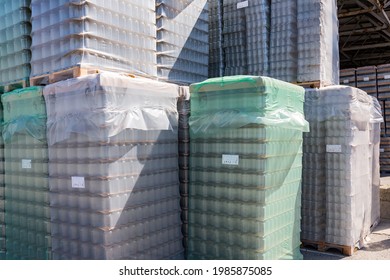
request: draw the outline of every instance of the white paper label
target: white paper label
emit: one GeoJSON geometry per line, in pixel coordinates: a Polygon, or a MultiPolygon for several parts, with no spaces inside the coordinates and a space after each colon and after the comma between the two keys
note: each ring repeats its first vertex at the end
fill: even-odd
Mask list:
{"type": "Polygon", "coordinates": [[[237,9],[239,9],[244,8],[249,6],[249,1],[242,1],[244,2],[237,3],[237,9]]]}
{"type": "Polygon", "coordinates": [[[381,147],[379,151],[382,153],[386,151],[382,148],[381,147]]]}
{"type": "Polygon", "coordinates": [[[385,74],[384,79],[390,79],[390,75],[386,75],[385,74]]]}
{"type": "Polygon", "coordinates": [[[239,155],[222,155],[222,164],[227,165],[239,165],[239,155]]]}
{"type": "Polygon", "coordinates": [[[327,145],[326,148],[326,152],[331,153],[340,153],[342,152],[341,145],[327,145]]]}
{"type": "Polygon", "coordinates": [[[30,159],[22,159],[22,169],[31,169],[32,167],[31,161],[33,160],[30,159]]]}
{"type": "Polygon", "coordinates": [[[345,80],[343,80],[344,85],[345,84],[349,84],[349,80],[347,79],[345,80]]]}
{"type": "Polygon", "coordinates": [[[83,177],[72,177],[72,188],[76,188],[81,189],[85,188],[85,178],[83,177]]]}
{"type": "Polygon", "coordinates": [[[369,81],[370,80],[369,77],[364,77],[363,80],[365,81],[369,81]]]}

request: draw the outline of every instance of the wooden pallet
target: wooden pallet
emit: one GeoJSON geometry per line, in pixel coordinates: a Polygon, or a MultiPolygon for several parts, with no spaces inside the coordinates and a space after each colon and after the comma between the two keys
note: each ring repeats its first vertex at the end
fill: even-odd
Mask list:
{"type": "Polygon", "coordinates": [[[320,252],[325,252],[331,249],[335,249],[339,251],[344,255],[348,256],[352,256],[357,250],[357,246],[351,246],[334,244],[328,243],[321,241],[317,241],[301,240],[303,249],[304,248],[310,247],[319,251],[320,252]]]}
{"type": "Polygon", "coordinates": [[[33,77],[30,78],[30,82],[31,86],[42,86],[69,79],[74,78],[81,77],[90,74],[96,74],[101,72],[102,71],[96,68],[91,68],[78,66],[74,66],[74,67],[67,69],[62,70],[51,73],[33,77]]]}
{"type": "Polygon", "coordinates": [[[320,88],[324,86],[322,82],[320,81],[312,81],[308,82],[299,82],[293,83],[300,86],[301,86],[305,88],[320,88]]]}
{"type": "Polygon", "coordinates": [[[11,83],[6,85],[0,86],[0,93],[4,93],[12,91],[16,89],[18,89],[25,88],[30,86],[30,82],[28,78],[27,78],[25,79],[24,79],[17,81],[11,83]]]}

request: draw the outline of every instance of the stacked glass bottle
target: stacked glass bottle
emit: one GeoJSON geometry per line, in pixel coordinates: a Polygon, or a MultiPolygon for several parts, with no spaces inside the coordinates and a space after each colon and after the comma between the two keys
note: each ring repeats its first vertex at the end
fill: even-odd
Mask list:
{"type": "Polygon", "coordinates": [[[62,0],[54,1],[32,0],[32,34],[33,38],[32,45],[32,76],[38,76],[79,65],[84,66],[93,66],[107,69],[119,70],[156,77],[157,72],[156,63],[156,48],[155,1],[132,0],[114,1],[92,0],[85,1],[79,0],[62,0]]]}
{"type": "Polygon", "coordinates": [[[339,84],[339,54],[338,31],[337,4],[334,0],[297,0],[298,45],[298,65],[297,82],[303,82],[320,81],[322,85],[335,85],[339,84]]]}
{"type": "Polygon", "coordinates": [[[273,0],[271,8],[271,20],[270,43],[270,76],[274,78],[290,82],[296,82],[297,78],[297,64],[298,60],[297,41],[298,34],[297,25],[297,0],[288,1],[278,0],[273,0]]]}
{"type": "Polygon", "coordinates": [[[222,21],[223,13],[223,8],[221,0],[210,0],[209,3],[209,64],[209,77],[219,77],[223,76],[224,70],[223,45],[222,29],[223,19],[222,21]]]}
{"type": "Polygon", "coordinates": [[[162,80],[183,84],[189,84],[205,80],[208,76],[208,53],[209,49],[208,44],[208,0],[156,0],[157,34],[157,51],[158,75],[162,80]]]}
{"type": "Polygon", "coordinates": [[[46,132],[46,110],[41,87],[31,87],[10,92],[2,95],[1,99],[4,109],[4,125],[3,136],[4,140],[5,170],[5,210],[6,232],[6,259],[51,259],[51,249],[48,174],[48,162],[46,132]]]}
{"type": "Polygon", "coordinates": [[[11,1],[7,0],[0,0],[0,87],[6,85],[25,80],[29,78],[30,72],[30,67],[31,53],[30,49],[31,45],[31,25],[30,21],[31,19],[30,0],[15,0],[11,1]]]}
{"type": "Polygon", "coordinates": [[[302,238],[309,241],[319,241],[337,245],[343,245],[352,247],[359,246],[370,231],[371,226],[375,222],[376,208],[374,204],[378,204],[377,190],[374,181],[379,169],[379,158],[373,151],[378,148],[378,143],[374,144],[375,138],[379,138],[380,131],[374,127],[382,121],[380,105],[365,92],[358,89],[346,86],[332,86],[306,92],[305,113],[311,125],[312,130],[305,135],[304,167],[302,221],[302,238]]]}
{"type": "MultiPolygon", "coordinates": [[[[5,205],[4,198],[5,200],[4,179],[4,146],[2,134],[1,132],[0,143],[0,260],[2,260],[6,259],[5,230],[5,216],[4,209],[5,205]]],[[[0,122],[3,123],[3,108],[1,102],[0,105],[0,122]]]]}
{"type": "Polygon", "coordinates": [[[180,87],[180,97],[178,101],[179,125],[179,169],[180,190],[181,198],[181,215],[182,223],[183,245],[185,249],[188,247],[188,212],[189,178],[189,155],[190,141],[189,128],[190,106],[190,96],[188,87],[180,87]]]}
{"type": "Polygon", "coordinates": [[[178,124],[177,101],[179,94],[178,86],[146,79],[136,78],[106,72],[101,74],[88,76],[56,83],[45,87],[44,93],[48,114],[48,135],[50,170],[50,190],[53,251],[53,259],[162,259],[183,258],[183,252],[180,213],[180,198],[178,174],[178,124]]]}
{"type": "Polygon", "coordinates": [[[308,128],[303,113],[304,90],[300,87],[270,78],[250,76],[237,76],[211,79],[191,86],[190,149],[189,231],[188,259],[300,259],[300,222],[302,159],[302,132],[308,128]]]}

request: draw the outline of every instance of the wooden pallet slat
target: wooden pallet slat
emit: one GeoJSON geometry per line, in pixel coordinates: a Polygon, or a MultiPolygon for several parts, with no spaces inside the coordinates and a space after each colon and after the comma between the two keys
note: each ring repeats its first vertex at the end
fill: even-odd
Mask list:
{"type": "Polygon", "coordinates": [[[33,86],[39,86],[46,85],[65,80],[73,78],[81,77],[90,74],[97,74],[101,72],[101,70],[97,68],[79,66],[76,66],[69,68],[38,76],[32,77],[30,79],[30,84],[33,86]]]}
{"type": "Polygon", "coordinates": [[[331,249],[335,249],[339,251],[344,255],[348,256],[352,256],[357,250],[357,246],[342,245],[329,243],[323,241],[319,241],[301,240],[302,246],[303,248],[307,247],[311,247],[315,249],[320,252],[325,252],[331,249]]]}
{"type": "Polygon", "coordinates": [[[4,85],[0,86],[0,93],[4,93],[12,91],[18,89],[25,88],[30,86],[30,82],[28,78],[20,80],[19,81],[15,81],[11,83],[4,85]]]}

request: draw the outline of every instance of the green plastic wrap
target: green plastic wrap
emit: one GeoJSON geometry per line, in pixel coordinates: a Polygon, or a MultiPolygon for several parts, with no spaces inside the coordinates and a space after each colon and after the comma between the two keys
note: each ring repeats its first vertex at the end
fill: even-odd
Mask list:
{"type": "Polygon", "coordinates": [[[1,99],[4,109],[3,138],[5,142],[10,142],[13,136],[18,133],[26,133],[36,139],[44,142],[46,138],[46,110],[42,103],[43,99],[43,87],[30,87],[9,92],[2,95],[1,99]]]}
{"type": "Polygon", "coordinates": [[[303,115],[304,88],[266,77],[237,76],[212,79],[191,86],[191,102],[189,162],[188,227],[188,242],[187,259],[302,259],[299,249],[300,243],[300,225],[303,131],[308,131],[308,124],[303,115]]]}
{"type": "Polygon", "coordinates": [[[25,259],[32,260],[51,259],[51,241],[48,166],[48,149],[46,139],[46,111],[42,87],[32,87],[13,91],[3,95],[1,99],[4,109],[4,158],[5,174],[4,178],[5,210],[6,259],[15,260],[25,259]]]}
{"type": "Polygon", "coordinates": [[[215,129],[228,128],[238,128],[254,124],[258,125],[275,126],[298,130],[305,132],[309,132],[309,123],[305,120],[303,111],[304,89],[298,86],[274,79],[266,77],[248,76],[236,76],[232,77],[226,77],[209,79],[201,83],[191,85],[191,111],[197,112],[191,115],[190,122],[191,131],[195,137],[200,133],[212,133],[215,129]]]}

